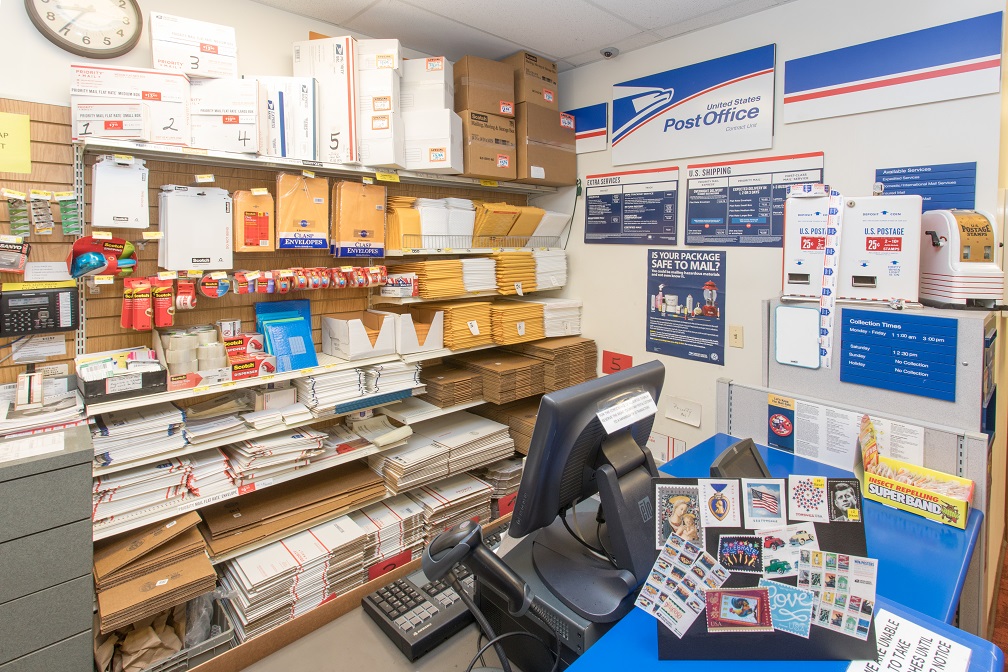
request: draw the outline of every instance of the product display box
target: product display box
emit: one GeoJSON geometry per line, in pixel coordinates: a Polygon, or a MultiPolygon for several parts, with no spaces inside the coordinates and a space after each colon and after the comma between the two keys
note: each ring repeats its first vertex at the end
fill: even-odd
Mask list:
{"type": "Polygon", "coordinates": [[[401,355],[412,354],[440,350],[444,348],[444,312],[439,310],[421,309],[413,309],[400,314],[391,312],[383,313],[395,322],[395,351],[401,355]]]}
{"type": "Polygon", "coordinates": [[[287,387],[287,388],[259,390],[254,390],[254,410],[258,411],[280,409],[293,405],[297,402],[297,389],[293,387],[287,387]]]}
{"type": "Polygon", "coordinates": [[[398,39],[358,39],[357,44],[357,67],[360,74],[366,71],[383,70],[401,72],[403,62],[401,45],[398,39]]]}
{"type": "Polygon", "coordinates": [[[264,145],[269,141],[261,137],[264,129],[260,129],[260,109],[268,108],[268,99],[265,90],[256,79],[203,79],[191,81],[191,106],[192,146],[212,150],[240,153],[259,154],[261,141],[264,145]]]}
{"type": "Polygon", "coordinates": [[[517,160],[515,126],[514,120],[496,115],[466,110],[461,112],[463,135],[464,174],[469,177],[511,181],[517,177],[517,160]]]}
{"type": "Polygon", "coordinates": [[[335,314],[322,317],[322,352],[326,354],[348,360],[391,354],[395,353],[396,342],[395,337],[395,320],[385,314],[374,311],[361,311],[335,314]]]}
{"type": "Polygon", "coordinates": [[[240,333],[233,336],[223,337],[221,339],[225,347],[228,358],[243,357],[265,353],[265,343],[263,335],[258,333],[240,333]]]}
{"type": "Polygon", "coordinates": [[[307,160],[317,160],[317,130],[320,95],[317,81],[310,77],[260,77],[259,82],[264,91],[262,95],[265,104],[259,106],[260,154],[277,157],[307,160]]]}
{"type": "Polygon", "coordinates": [[[450,109],[428,109],[422,110],[402,111],[405,133],[405,160],[407,169],[433,173],[456,174],[463,172],[464,168],[463,137],[462,118],[450,109]]]}
{"type": "Polygon", "coordinates": [[[295,76],[312,77],[318,82],[318,122],[316,127],[317,147],[317,160],[334,163],[355,163],[359,161],[357,129],[358,93],[357,39],[349,36],[297,42],[293,44],[293,71],[295,76]]]}
{"type": "Polygon", "coordinates": [[[515,103],[533,103],[559,112],[558,97],[558,72],[556,63],[526,51],[520,51],[502,60],[514,68],[515,95],[515,103]]]}
{"type": "MultiPolygon", "coordinates": [[[[190,80],[186,75],[134,68],[84,65],[71,65],[71,105],[79,111],[82,105],[106,104],[125,105],[145,104],[149,110],[150,142],[164,144],[187,146],[191,141],[190,110],[190,80]]],[[[74,133],[80,130],[75,122],[74,133]]],[[[82,139],[75,134],[74,140],[82,139]]]]}
{"type": "Polygon", "coordinates": [[[557,111],[529,103],[520,103],[517,107],[516,132],[517,154],[517,182],[554,186],[566,186],[575,184],[577,177],[574,124],[572,118],[557,111]]]}
{"type": "Polygon", "coordinates": [[[409,59],[403,62],[400,105],[402,111],[454,109],[454,83],[452,63],[442,56],[433,58],[409,59]]]}
{"type": "Polygon", "coordinates": [[[75,139],[94,138],[150,142],[151,134],[150,113],[149,106],[144,103],[121,103],[83,102],[89,98],[74,96],[72,100],[73,135],[75,139]]]}
{"type": "Polygon", "coordinates": [[[169,15],[158,12],[151,12],[149,26],[154,69],[161,71],[186,74],[192,77],[219,78],[234,78],[238,77],[236,30],[232,27],[169,15]]]}
{"type": "Polygon", "coordinates": [[[453,65],[453,72],[455,92],[455,111],[462,115],[462,111],[476,111],[510,117],[515,115],[514,76],[513,67],[508,64],[472,56],[465,56],[453,65]]]}
{"type": "Polygon", "coordinates": [[[146,371],[116,375],[105,379],[90,381],[85,381],[81,375],[76,376],[78,387],[86,403],[96,403],[149,394],[154,394],[168,390],[167,381],[167,372],[164,368],[158,371],[146,371]]]}

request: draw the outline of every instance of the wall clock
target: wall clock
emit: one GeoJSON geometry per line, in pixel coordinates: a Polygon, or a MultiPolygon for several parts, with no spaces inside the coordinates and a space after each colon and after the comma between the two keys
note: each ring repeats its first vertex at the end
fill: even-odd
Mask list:
{"type": "Polygon", "coordinates": [[[25,0],[25,6],[32,23],[47,39],[66,51],[86,58],[105,59],[120,56],[132,50],[139,40],[142,30],[142,14],[136,0],[25,0]]]}

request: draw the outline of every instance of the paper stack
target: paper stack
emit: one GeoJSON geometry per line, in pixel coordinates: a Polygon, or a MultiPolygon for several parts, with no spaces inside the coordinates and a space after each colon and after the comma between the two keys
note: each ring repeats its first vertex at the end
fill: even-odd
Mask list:
{"type": "MultiPolygon", "coordinates": [[[[16,394],[16,383],[0,386],[0,408],[7,412],[4,420],[0,420],[0,435],[9,437],[19,432],[29,432],[33,430],[63,429],[87,423],[83,396],[75,389],[67,390],[63,389],[54,393],[50,393],[47,380],[44,384],[44,400],[42,408],[15,410],[13,404],[16,394]]],[[[56,379],[54,386],[59,385],[66,386],[60,379],[56,379]]]]}
{"type": "Polygon", "coordinates": [[[463,285],[466,292],[492,292],[497,290],[496,261],[488,256],[461,259],[463,285]]]}
{"type": "Polygon", "coordinates": [[[364,375],[366,391],[369,394],[381,393],[385,394],[398,391],[411,389],[420,385],[419,373],[421,367],[417,364],[410,364],[403,362],[394,362],[364,367],[364,375]]]}
{"type": "Polygon", "coordinates": [[[384,478],[386,487],[391,493],[395,494],[449,475],[449,447],[434,442],[430,437],[413,434],[403,446],[386,451],[368,458],[370,468],[384,478]]]}
{"type": "Polygon", "coordinates": [[[533,239],[528,242],[527,246],[532,247],[553,246],[557,244],[560,236],[572,220],[572,216],[568,214],[551,211],[545,211],[539,224],[536,228],[533,234],[533,239]]]}
{"type": "Polygon", "coordinates": [[[473,201],[469,199],[459,198],[445,198],[444,202],[448,211],[448,232],[452,239],[452,245],[459,245],[453,241],[459,240],[464,243],[463,247],[472,247],[471,243],[473,236],[476,213],[473,201]]]}
{"type": "Polygon", "coordinates": [[[421,298],[432,299],[457,297],[465,294],[465,288],[463,278],[463,266],[461,261],[457,259],[450,260],[433,260],[403,264],[394,266],[391,271],[397,274],[410,273],[415,273],[417,277],[417,290],[421,298]]]}
{"type": "Polygon", "coordinates": [[[200,512],[203,519],[200,530],[214,556],[230,553],[299,525],[304,525],[316,519],[336,514],[341,510],[358,507],[385,495],[384,481],[360,460],[335,466],[294,480],[205,507],[200,512]]]}
{"type": "Polygon", "coordinates": [[[501,500],[507,501],[509,496],[518,492],[524,465],[524,458],[518,457],[512,457],[494,463],[482,469],[475,471],[473,475],[490,484],[493,489],[491,501],[491,511],[493,519],[501,517],[500,504],[501,500]]]}
{"type": "Polygon", "coordinates": [[[503,295],[523,295],[537,290],[536,278],[536,266],[531,251],[523,251],[497,253],[492,256],[498,261],[496,267],[498,292],[503,295]]]}
{"type": "Polygon", "coordinates": [[[570,336],[508,346],[508,351],[535,358],[544,363],[544,376],[545,392],[550,392],[578,384],[597,377],[597,347],[594,340],[577,336],[570,336]]]}
{"type": "Polygon", "coordinates": [[[482,378],[480,374],[462,369],[441,365],[425,368],[421,371],[420,380],[426,387],[426,393],[418,398],[429,402],[438,407],[445,408],[478,400],[482,400],[482,378]]]}
{"type": "Polygon", "coordinates": [[[418,397],[412,397],[402,400],[391,405],[376,409],[377,412],[401,423],[408,427],[410,423],[416,422],[433,413],[439,413],[441,408],[418,397]]]}
{"type": "Polygon", "coordinates": [[[366,507],[349,515],[365,533],[366,537],[365,541],[362,580],[375,577],[369,576],[368,570],[381,562],[391,559],[408,561],[418,558],[423,551],[424,531],[424,509],[412,499],[405,495],[400,495],[366,507]]]}
{"type": "Polygon", "coordinates": [[[263,430],[279,426],[284,424],[291,425],[308,420],[313,417],[309,409],[304,404],[296,403],[286,407],[266,409],[244,413],[239,416],[249,426],[257,430],[263,430]]]}
{"type": "Polygon", "coordinates": [[[523,455],[528,454],[540,404],[540,396],[536,396],[515,401],[504,405],[484,404],[474,409],[474,413],[508,425],[510,434],[515,443],[515,451],[523,455]]]}
{"type": "Polygon", "coordinates": [[[493,340],[496,344],[505,345],[541,339],[545,337],[543,322],[543,306],[539,303],[519,301],[499,301],[491,304],[491,319],[493,340]]]}
{"type": "Polygon", "coordinates": [[[189,443],[196,444],[217,441],[244,433],[249,428],[239,415],[227,414],[194,419],[187,418],[185,429],[185,434],[189,443]]]}
{"type": "Polygon", "coordinates": [[[532,253],[535,265],[536,286],[541,290],[555,289],[565,286],[567,282],[567,260],[565,251],[561,249],[535,249],[532,253]]]}
{"type": "Polygon", "coordinates": [[[170,403],[161,403],[142,408],[104,413],[94,419],[90,427],[96,465],[103,466],[140,459],[179,449],[185,446],[187,442],[182,430],[186,417],[179,408],[170,403]]]}
{"type": "Polygon", "coordinates": [[[413,207],[416,198],[403,196],[389,196],[387,205],[388,209],[386,223],[386,245],[389,250],[400,250],[404,248],[418,248],[422,247],[420,212],[413,207]]]}
{"type": "Polygon", "coordinates": [[[432,310],[440,310],[444,312],[444,346],[450,350],[457,350],[492,344],[492,332],[490,306],[490,302],[465,302],[430,304],[426,307],[432,310]]]}
{"type": "Polygon", "coordinates": [[[451,365],[482,374],[483,399],[493,403],[502,404],[544,392],[544,363],[536,359],[510,353],[494,352],[475,352],[457,356],[447,362],[451,365]]]}
{"type": "Polygon", "coordinates": [[[517,220],[520,213],[518,207],[503,203],[480,203],[476,205],[473,240],[473,247],[504,247],[504,238],[508,235],[517,220]]]}
{"type": "Polygon", "coordinates": [[[425,543],[429,544],[436,535],[448,528],[465,520],[477,519],[481,522],[488,520],[490,516],[490,501],[493,490],[489,484],[469,474],[460,474],[433,484],[424,486],[407,495],[423,507],[425,535],[425,543]]]}
{"type": "Polygon", "coordinates": [[[228,458],[228,476],[239,486],[265,478],[272,478],[305,466],[324,453],[323,442],[327,435],[310,428],[303,428],[265,437],[247,440],[225,446],[223,450],[228,458]]]}
{"type": "Polygon", "coordinates": [[[361,566],[366,539],[365,532],[348,515],[335,519],[225,562],[220,578],[223,586],[235,594],[224,603],[232,619],[239,641],[245,641],[305,613],[318,606],[329,595],[342,593],[362,584],[361,566]]]}
{"type": "Polygon", "coordinates": [[[577,335],[581,333],[581,318],[582,304],[580,300],[559,298],[544,298],[540,297],[535,299],[524,299],[544,305],[544,328],[546,337],[553,337],[577,335]]]}
{"type": "Polygon", "coordinates": [[[316,417],[332,412],[336,404],[346,402],[362,396],[365,392],[364,374],[362,370],[357,368],[349,370],[316,375],[297,379],[292,383],[298,391],[298,402],[308,407],[316,417]]]}
{"type": "Polygon", "coordinates": [[[491,463],[514,454],[514,443],[510,436],[506,425],[466,412],[458,412],[418,423],[413,426],[414,433],[431,439],[437,444],[446,448],[448,452],[448,474],[456,474],[491,463]]]}
{"type": "MultiPolygon", "coordinates": [[[[372,445],[378,448],[384,449],[397,447],[405,444],[406,440],[413,434],[412,428],[407,425],[398,427],[392,425],[388,418],[384,415],[376,415],[369,418],[358,420],[346,419],[352,431],[358,434],[372,445]]],[[[412,397],[406,399],[403,403],[413,401],[412,397]]]]}

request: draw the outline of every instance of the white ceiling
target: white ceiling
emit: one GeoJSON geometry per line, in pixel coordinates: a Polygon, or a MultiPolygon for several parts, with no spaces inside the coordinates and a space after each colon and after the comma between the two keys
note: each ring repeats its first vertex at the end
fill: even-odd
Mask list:
{"type": "Polygon", "coordinates": [[[523,48],[556,61],[561,71],[603,59],[599,51],[604,47],[615,47],[624,53],[685,33],[732,20],[792,0],[486,0],[478,2],[471,0],[255,0],[262,4],[341,26],[352,32],[378,38],[395,37],[407,48],[429,55],[443,55],[454,61],[468,54],[497,60],[523,48]]]}

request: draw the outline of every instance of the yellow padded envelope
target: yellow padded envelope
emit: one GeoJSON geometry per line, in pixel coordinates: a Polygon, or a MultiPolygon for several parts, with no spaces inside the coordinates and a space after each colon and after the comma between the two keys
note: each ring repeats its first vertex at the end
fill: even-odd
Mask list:
{"type": "Polygon", "coordinates": [[[517,237],[525,240],[514,242],[510,246],[518,246],[519,242],[523,245],[531,237],[543,218],[545,210],[532,206],[524,206],[519,208],[519,216],[509,231],[508,236],[510,238],[517,237]]]}

